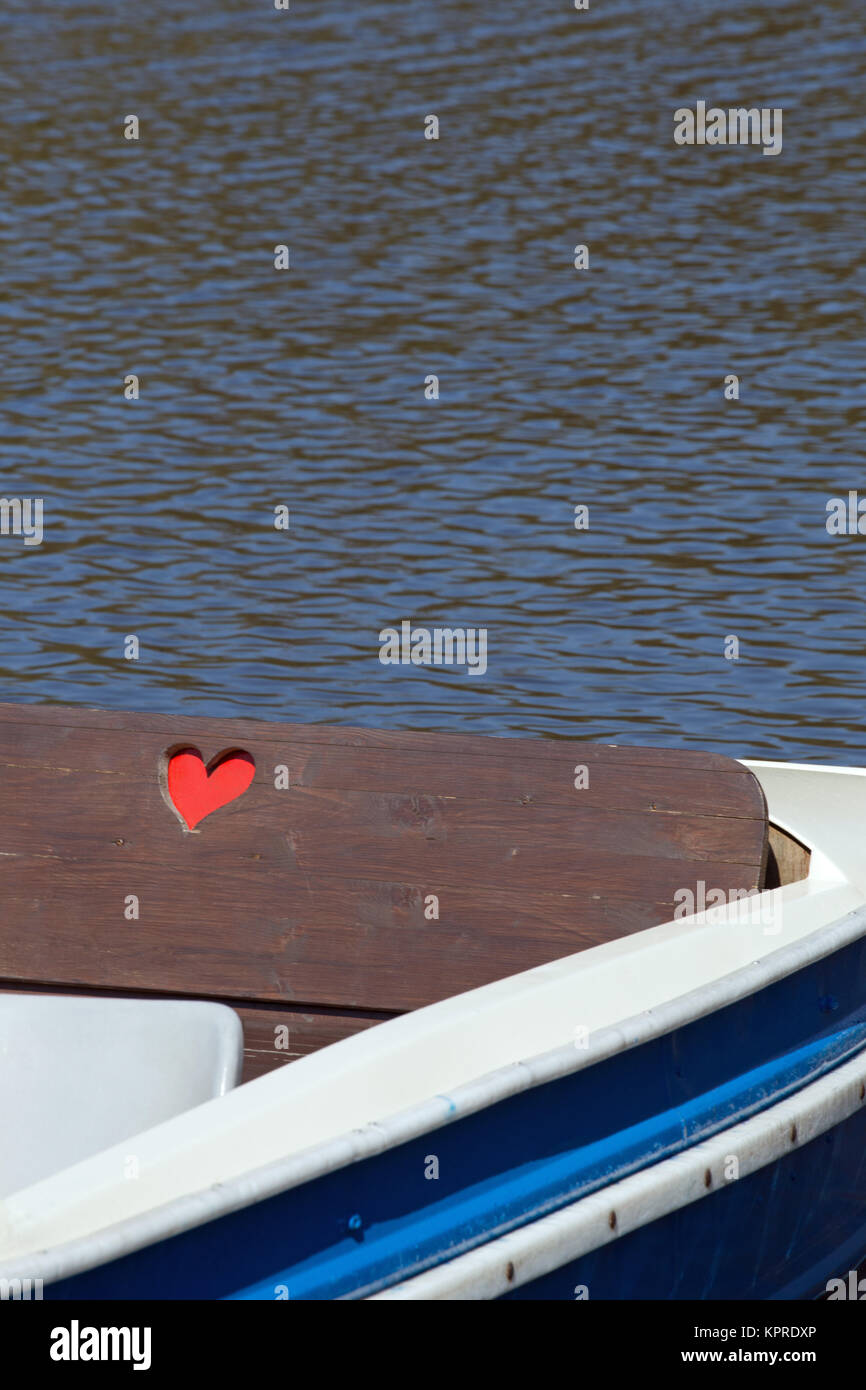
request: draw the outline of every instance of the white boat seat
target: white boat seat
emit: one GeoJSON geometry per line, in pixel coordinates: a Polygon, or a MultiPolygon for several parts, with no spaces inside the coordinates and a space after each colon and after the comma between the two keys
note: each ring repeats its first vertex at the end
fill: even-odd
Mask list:
{"type": "MultiPolygon", "coordinates": [[[[190,1001],[156,1001],[90,997],[0,993],[0,1198],[232,1089],[238,1080],[244,1051],[241,1022],[232,1009],[218,1004],[190,1001]]],[[[127,1176],[135,1177],[135,1145],[130,1144],[127,1176]]]]}

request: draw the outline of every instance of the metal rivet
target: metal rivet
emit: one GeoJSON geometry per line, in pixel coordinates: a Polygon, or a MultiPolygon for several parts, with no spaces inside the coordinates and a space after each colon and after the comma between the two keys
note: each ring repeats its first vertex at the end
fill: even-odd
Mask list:
{"type": "Polygon", "coordinates": [[[355,1231],[362,1229],[362,1217],[358,1214],[353,1214],[348,1221],[348,1230],[355,1231]]]}

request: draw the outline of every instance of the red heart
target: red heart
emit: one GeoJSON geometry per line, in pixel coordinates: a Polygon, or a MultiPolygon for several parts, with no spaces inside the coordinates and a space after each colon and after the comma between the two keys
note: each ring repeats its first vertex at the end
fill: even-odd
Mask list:
{"type": "Polygon", "coordinates": [[[168,793],[173,804],[190,830],[209,814],[242,795],[248,788],[254,777],[255,764],[250,754],[239,749],[220,754],[206,767],[198,749],[190,748],[175,753],[169,760],[167,774],[168,793]]]}

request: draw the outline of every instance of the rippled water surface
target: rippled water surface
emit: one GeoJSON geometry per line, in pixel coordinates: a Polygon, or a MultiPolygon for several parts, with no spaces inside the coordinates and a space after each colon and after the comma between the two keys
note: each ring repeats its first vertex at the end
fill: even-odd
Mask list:
{"type": "Polygon", "coordinates": [[[44,544],[0,536],[0,698],[300,720],[698,745],[735,753],[866,764],[865,537],[826,534],[826,499],[866,485],[863,460],[866,37],[862,1],[727,3],[720,0],[607,0],[577,14],[566,0],[359,0],[340,6],[295,0],[286,15],[263,0],[152,0],[129,6],[105,0],[6,0],[1,18],[0,377],[4,496],[45,498],[44,544]],[[381,666],[377,633],[407,617],[417,625],[487,628],[488,673],[381,666]],[[784,149],[675,147],[672,111],[697,102],[784,108],[784,149]],[[590,270],[573,269],[574,244],[590,246],[590,270]],[[290,506],[291,530],[274,530],[273,507],[290,506]],[[726,374],[741,377],[741,400],[723,399],[726,374]],[[122,138],[126,114],[140,116],[140,141],[122,138]],[[291,269],[274,270],[275,244],[290,246],[291,269]],[[590,530],[574,530],[574,505],[590,506],[590,530]],[[124,400],[126,374],[139,374],[141,400],[124,400]],[[140,638],[140,661],[123,660],[123,638],[140,638]],[[427,114],[440,116],[439,142],[423,139],[427,114]],[[424,400],[424,378],[440,377],[440,400],[424,400]],[[726,636],[740,638],[740,661],[723,658],[726,636]]]}

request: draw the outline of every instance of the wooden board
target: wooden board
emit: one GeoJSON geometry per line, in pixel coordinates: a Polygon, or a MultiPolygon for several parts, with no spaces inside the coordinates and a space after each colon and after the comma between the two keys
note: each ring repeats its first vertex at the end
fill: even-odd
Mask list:
{"type": "Polygon", "coordinates": [[[247,1022],[250,1067],[287,1060],[263,1040],[263,1010],[289,1006],[301,1050],[372,1022],[668,919],[679,889],[750,890],[762,885],[767,853],[767,812],[759,783],[743,766],[720,755],[547,740],[524,740],[174,717],[45,706],[2,706],[0,715],[0,983],[217,998],[236,1003],[247,1022]],[[228,750],[243,750],[256,767],[247,791],[188,829],[169,800],[168,757],[191,746],[208,762],[228,750]]]}

